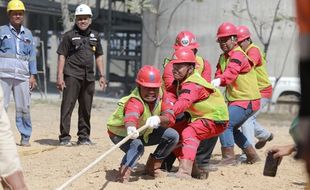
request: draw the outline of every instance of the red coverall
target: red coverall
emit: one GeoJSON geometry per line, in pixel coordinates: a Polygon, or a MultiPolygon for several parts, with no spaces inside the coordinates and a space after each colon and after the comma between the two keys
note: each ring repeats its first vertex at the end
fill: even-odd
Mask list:
{"type": "MultiPolygon", "coordinates": [[[[224,131],[226,127],[228,122],[223,123],[217,126],[212,120],[204,119],[199,119],[195,121],[188,124],[181,133],[180,137],[181,136],[179,144],[173,153],[180,159],[185,159],[194,161],[196,155],[197,149],[199,145],[202,140],[217,136],[224,131]]],[[[212,91],[201,86],[195,83],[184,83],[180,85],[180,93],[172,109],[175,115],[185,112],[193,103],[203,100],[209,97],[209,96],[212,91]]],[[[169,117],[170,123],[171,123],[176,119],[172,117],[169,117]]]]}

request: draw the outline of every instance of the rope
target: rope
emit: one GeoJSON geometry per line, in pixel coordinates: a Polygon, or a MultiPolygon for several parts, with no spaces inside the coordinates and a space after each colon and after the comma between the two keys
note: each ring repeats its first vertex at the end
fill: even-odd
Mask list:
{"type": "MultiPolygon", "coordinates": [[[[69,180],[55,190],[63,190],[70,184],[75,180],[77,179],[91,168],[99,162],[113,151],[117,148],[118,148],[123,144],[129,140],[134,134],[132,134],[125,137],[125,138],[118,143],[112,147],[107,151],[95,160],[82,170],[78,173],[70,178],[69,180]]],[[[143,126],[138,129],[138,131],[139,133],[149,127],[146,125],[143,126]]]]}

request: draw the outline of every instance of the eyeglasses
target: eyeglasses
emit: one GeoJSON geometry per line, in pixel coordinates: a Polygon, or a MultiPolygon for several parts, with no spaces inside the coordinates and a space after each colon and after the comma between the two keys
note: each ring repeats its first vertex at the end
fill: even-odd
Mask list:
{"type": "Polygon", "coordinates": [[[225,43],[232,38],[232,36],[229,36],[225,37],[221,37],[217,39],[217,42],[220,43],[225,43]]]}

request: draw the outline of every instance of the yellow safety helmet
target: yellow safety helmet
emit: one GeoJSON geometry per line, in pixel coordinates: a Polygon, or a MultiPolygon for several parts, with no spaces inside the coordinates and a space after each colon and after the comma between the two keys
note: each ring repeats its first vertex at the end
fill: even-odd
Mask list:
{"type": "Polygon", "coordinates": [[[7,8],[7,12],[12,11],[20,10],[25,11],[25,7],[22,1],[18,0],[12,0],[8,3],[7,8]]]}

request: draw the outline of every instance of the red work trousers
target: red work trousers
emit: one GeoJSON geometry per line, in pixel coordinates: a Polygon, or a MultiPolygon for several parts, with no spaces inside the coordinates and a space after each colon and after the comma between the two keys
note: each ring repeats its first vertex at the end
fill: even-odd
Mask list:
{"type": "Polygon", "coordinates": [[[199,119],[195,121],[190,123],[189,123],[187,127],[181,132],[180,137],[181,137],[179,142],[174,151],[174,153],[178,159],[185,159],[194,161],[196,155],[197,149],[199,145],[202,140],[211,138],[215,136],[217,136],[224,132],[228,125],[228,121],[220,122],[215,122],[211,120],[205,119],[199,119]]]}

